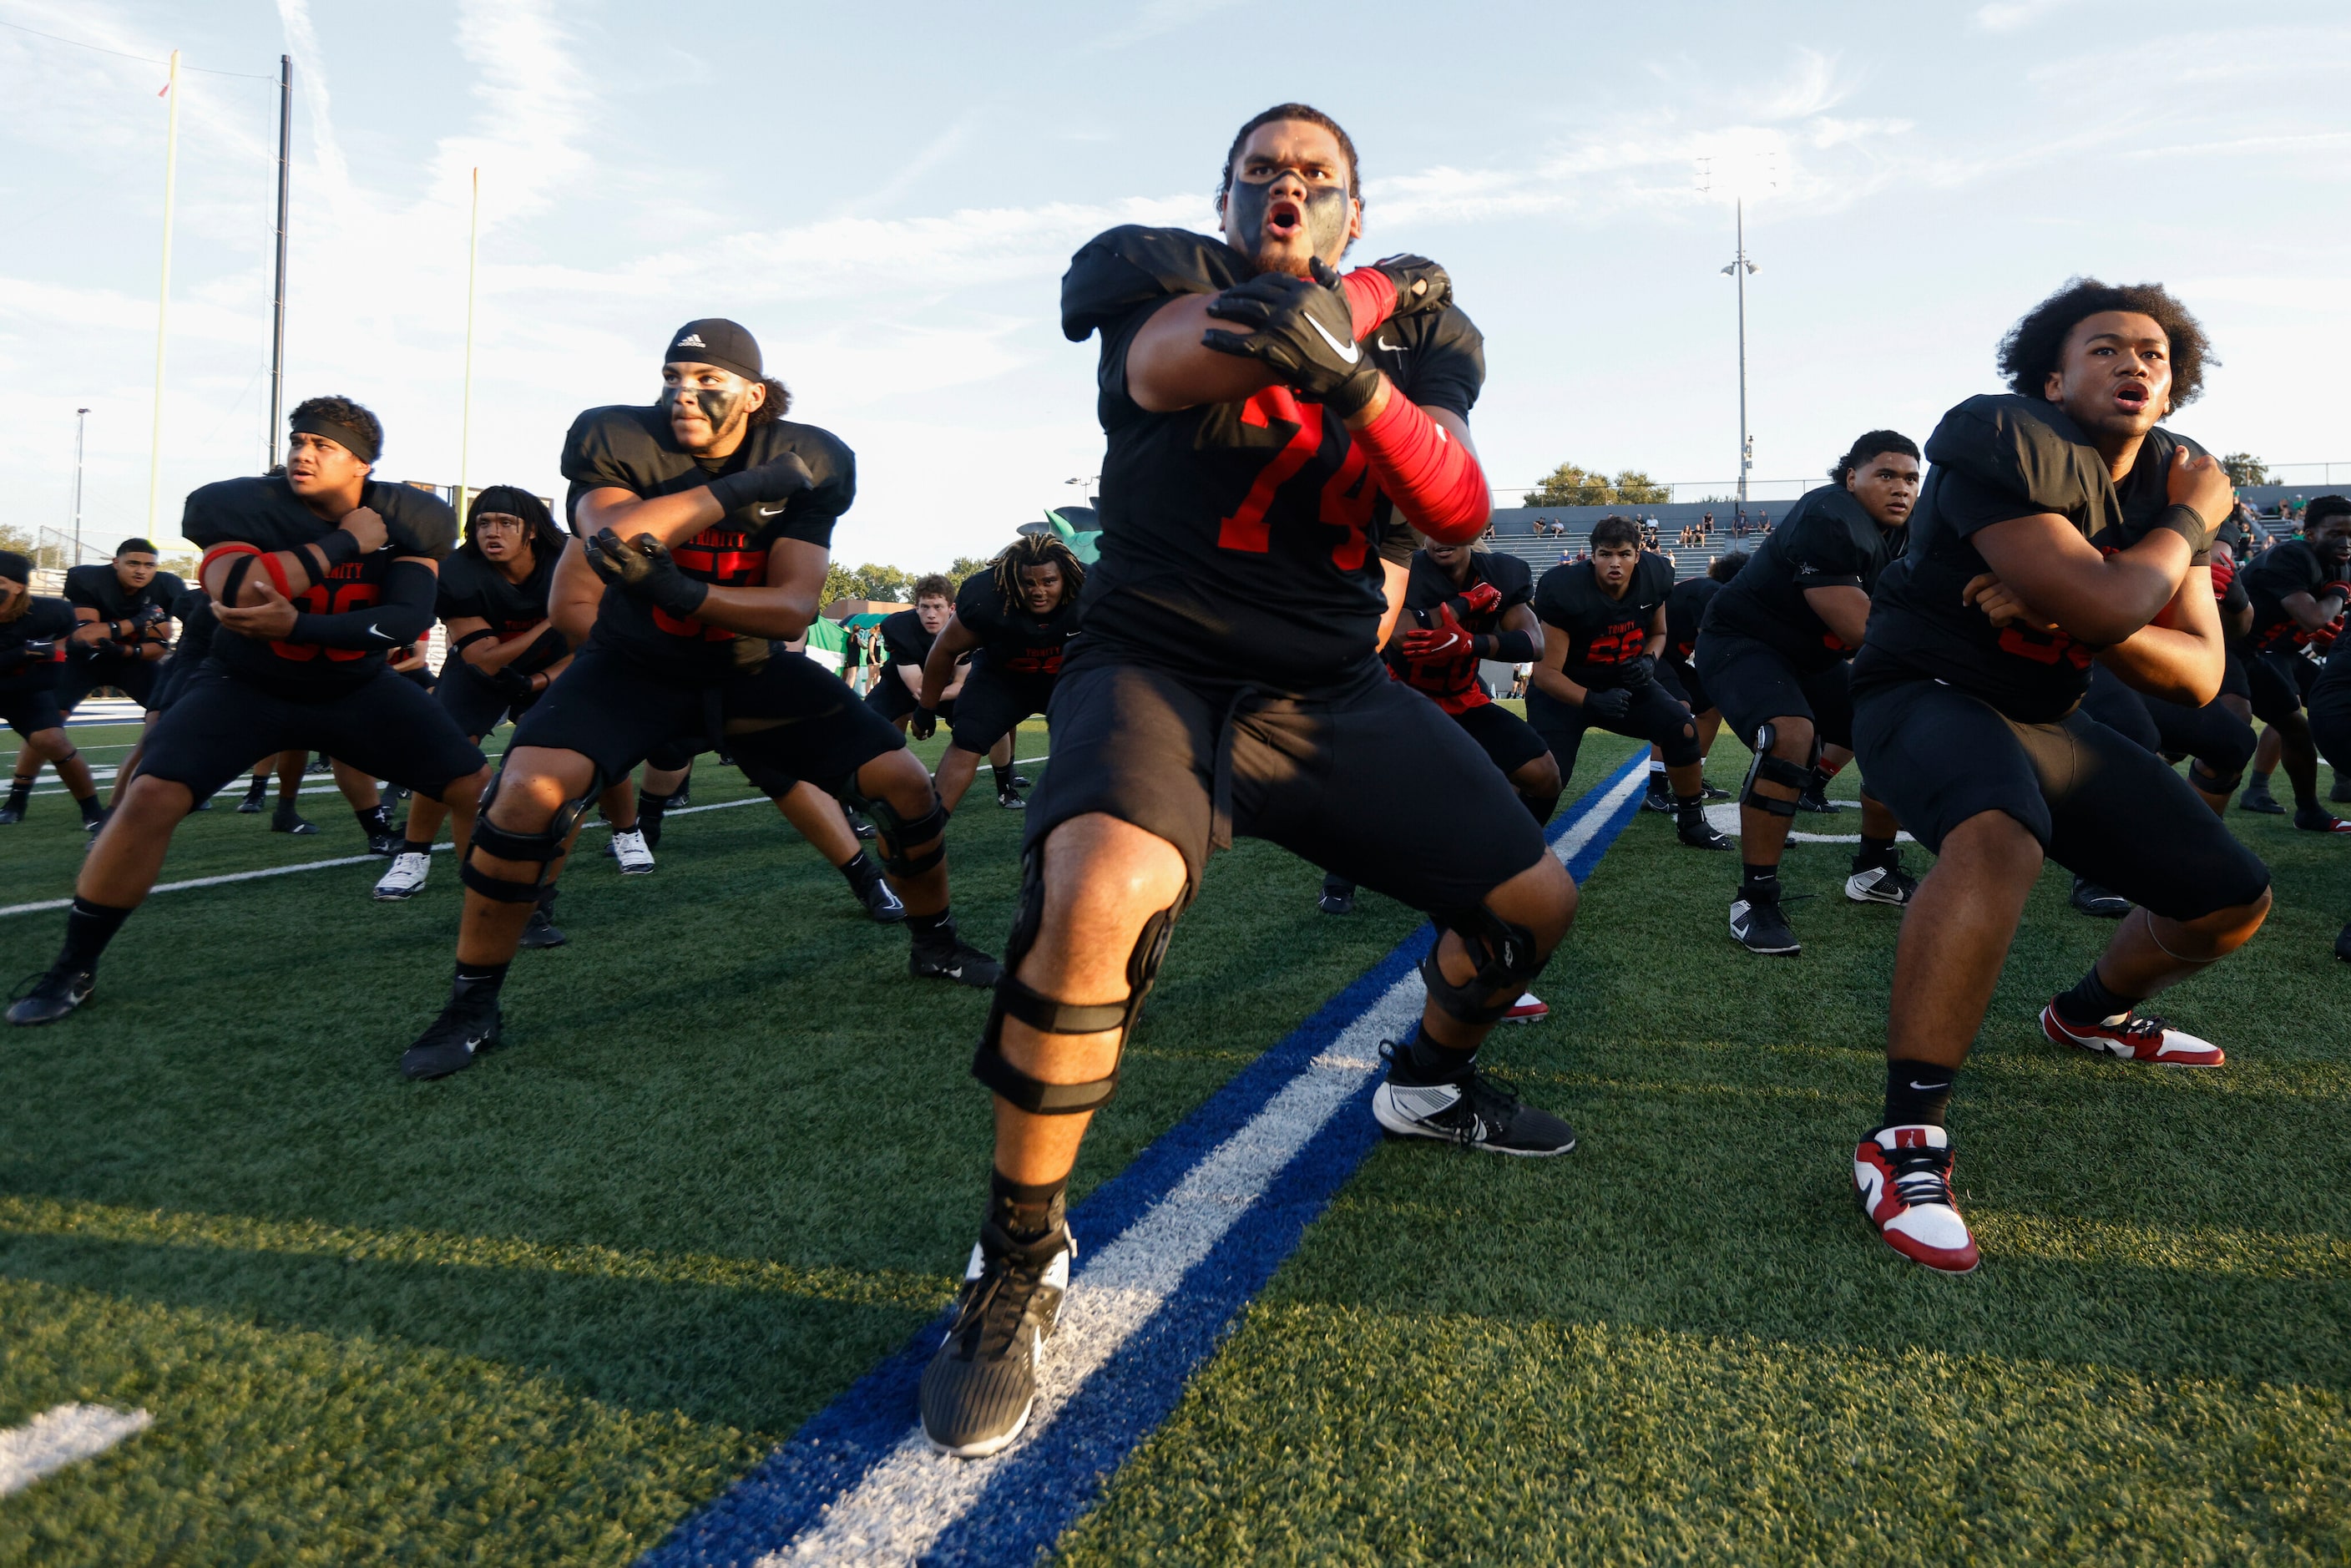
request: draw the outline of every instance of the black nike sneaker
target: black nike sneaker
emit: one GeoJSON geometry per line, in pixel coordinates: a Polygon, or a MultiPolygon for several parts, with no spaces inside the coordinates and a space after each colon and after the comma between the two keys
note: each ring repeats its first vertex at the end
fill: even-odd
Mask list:
{"type": "Polygon", "coordinates": [[[1730,905],[1729,927],[1733,939],[1751,952],[1765,956],[1798,956],[1802,946],[1783,915],[1778,898],[1754,898],[1745,888],[1730,905]]]}
{"type": "Polygon", "coordinates": [[[1454,1082],[1416,1082],[1409,1047],[1384,1040],[1381,1051],[1388,1073],[1373,1096],[1372,1108],[1376,1121],[1387,1134],[1450,1142],[1468,1149],[1523,1157],[1548,1157],[1567,1154],[1576,1146],[1576,1134],[1562,1118],[1521,1103],[1511,1085],[1472,1066],[1466,1076],[1454,1082]]]}
{"type": "Polygon", "coordinates": [[[2091,917],[2118,919],[2127,915],[2132,905],[2129,900],[2112,891],[2077,875],[2074,879],[2068,903],[2079,912],[2091,917]]]}
{"type": "Polygon", "coordinates": [[[1855,865],[1845,883],[1845,895],[1851,902],[1906,905],[1916,894],[1919,883],[1901,866],[1898,854],[1891,864],[1874,866],[1855,865]]]}
{"type": "Polygon", "coordinates": [[[253,780],[249,785],[247,791],[235,810],[239,814],[258,814],[265,809],[267,783],[266,779],[253,780]]]}
{"type": "Polygon", "coordinates": [[[280,804],[274,813],[269,831],[295,835],[315,835],[319,831],[317,827],[300,816],[291,802],[280,804]]]}
{"type": "Polygon", "coordinates": [[[1653,771],[1648,776],[1647,786],[1639,810],[1670,815],[1675,810],[1675,801],[1664,775],[1653,771]]]}
{"type": "Polygon", "coordinates": [[[542,894],[538,904],[534,907],[519,938],[519,946],[526,949],[539,950],[561,946],[569,941],[566,934],[551,921],[551,909],[555,901],[555,893],[551,889],[542,894]]]}
{"type": "Polygon", "coordinates": [[[2351,834],[2351,823],[2336,818],[2322,806],[2314,804],[2306,807],[2297,807],[2293,815],[2293,827],[2299,831],[2330,834],[2351,834]]]}
{"type": "Polygon", "coordinates": [[[28,1027],[61,1020],[89,999],[94,988],[94,972],[89,969],[74,969],[60,964],[18,986],[5,1014],[7,1023],[28,1027]]]}
{"type": "Polygon", "coordinates": [[[1816,776],[1802,790],[1795,803],[1799,811],[1815,814],[1838,814],[1844,809],[1842,804],[1829,800],[1825,796],[1825,783],[1816,776]]]}
{"type": "Polygon", "coordinates": [[[929,932],[913,932],[908,970],[913,977],[940,978],[973,988],[992,988],[1003,973],[994,957],[961,940],[951,920],[929,932]]]}
{"type": "Polygon", "coordinates": [[[1343,915],[1354,913],[1356,884],[1343,878],[1326,875],[1318,901],[1318,908],[1326,915],[1343,915]]]}
{"type": "Polygon", "coordinates": [[[1732,799],[1731,792],[1715,786],[1702,776],[1701,784],[1701,798],[1708,802],[1718,802],[1732,799]]]}
{"type": "Polygon", "coordinates": [[[849,812],[847,816],[853,836],[862,841],[872,841],[876,837],[876,830],[871,822],[858,813],[849,812]]]}
{"type": "Polygon", "coordinates": [[[2240,810],[2254,813],[2279,815],[2285,814],[2286,809],[2273,796],[2266,779],[2257,779],[2248,784],[2240,794],[2237,804],[2240,810]]]}
{"type": "Polygon", "coordinates": [[[487,1002],[452,1000],[415,1042],[404,1051],[400,1063],[402,1075],[411,1081],[441,1079],[466,1069],[479,1054],[496,1047],[500,1041],[502,1024],[501,1010],[495,998],[487,1002]]]}
{"type": "Polygon", "coordinates": [[[1008,785],[998,793],[999,808],[1014,810],[1026,810],[1027,803],[1016,787],[1008,785]]]}
{"type": "Polygon", "coordinates": [[[1034,1240],[1022,1241],[989,1221],[971,1253],[953,1325],[924,1373],[918,1399],[925,1436],[935,1450],[969,1459],[995,1454],[1014,1442],[1025,1428],[1037,1397],[1036,1371],[1069,1288],[1070,1265],[1077,1249],[1065,1224],[1034,1240]]]}
{"type": "Polygon", "coordinates": [[[882,875],[877,873],[861,884],[853,884],[852,889],[872,920],[882,924],[897,924],[905,921],[906,912],[903,904],[882,875]]]}
{"type": "Polygon", "coordinates": [[[1709,851],[1729,851],[1734,847],[1731,841],[1712,827],[1700,805],[1677,810],[1677,838],[1683,846],[1709,851]]]}
{"type": "Polygon", "coordinates": [[[26,812],[24,807],[12,799],[0,806],[0,826],[15,825],[24,821],[26,812]]]}
{"type": "Polygon", "coordinates": [[[1027,789],[1034,788],[1033,781],[1023,775],[1015,772],[1009,776],[1012,787],[1019,789],[1027,789]]]}

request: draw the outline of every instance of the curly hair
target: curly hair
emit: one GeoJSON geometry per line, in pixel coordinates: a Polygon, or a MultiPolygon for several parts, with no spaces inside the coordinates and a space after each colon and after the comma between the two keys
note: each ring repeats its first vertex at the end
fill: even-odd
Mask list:
{"type": "Polygon", "coordinates": [[[1629,544],[1639,549],[1643,545],[1644,538],[1640,525],[1630,517],[1620,514],[1609,514],[1593,523],[1589,534],[1588,548],[1595,551],[1603,545],[1629,544]]]}
{"type": "Polygon", "coordinates": [[[1728,583],[1742,570],[1751,559],[1751,551],[1735,550],[1719,557],[1709,563],[1707,571],[1708,577],[1720,583],[1728,583]]]}
{"type": "Polygon", "coordinates": [[[915,603],[927,597],[942,598],[952,602],[956,597],[956,586],[952,580],[944,573],[931,572],[919,577],[914,581],[909,596],[915,603]]]}
{"type": "Polygon", "coordinates": [[[1828,477],[1842,485],[1866,462],[1886,452],[1895,452],[1918,460],[1921,455],[1919,448],[1908,438],[1895,431],[1883,429],[1869,431],[1857,438],[1846,453],[1828,470],[1828,477]]]}
{"type": "Polygon", "coordinates": [[[479,518],[493,512],[523,518],[534,554],[541,559],[551,559],[562,553],[565,541],[544,501],[528,491],[518,486],[494,485],[476,491],[468,505],[461,549],[478,560],[486,560],[475,538],[479,518]]]}
{"type": "Polygon", "coordinates": [[[1012,543],[988,564],[1000,600],[1008,612],[1018,612],[1022,609],[1020,570],[1051,565],[1059,568],[1062,577],[1064,603],[1074,602],[1085,580],[1085,568],[1067,544],[1055,534],[1018,535],[1012,543]]]}
{"type": "Polygon", "coordinates": [[[786,384],[772,377],[760,377],[758,382],[767,389],[767,397],[761,405],[747,416],[747,427],[756,427],[781,418],[790,406],[791,395],[786,384]]]}
{"type": "Polygon", "coordinates": [[[1361,207],[1363,201],[1357,151],[1347,132],[1328,114],[1304,103],[1291,102],[1277,105],[1252,117],[1238,131],[1225,159],[1216,193],[1216,206],[1220,213],[1231,189],[1234,163],[1252,132],[1268,124],[1286,120],[1299,120],[1317,125],[1330,131],[1338,141],[1348,164],[1348,193],[1361,207]]]}
{"type": "Polygon", "coordinates": [[[289,422],[313,416],[361,432],[371,440],[380,454],[383,445],[383,429],[380,420],[371,411],[346,397],[335,394],[308,398],[298,404],[288,416],[289,422]]]}
{"type": "Polygon", "coordinates": [[[2066,341],[2074,329],[2086,318],[2105,311],[2125,311],[2146,315],[2155,320],[2168,340],[2172,378],[2169,404],[2175,411],[2200,396],[2204,369],[2220,363],[2200,322],[2159,283],[2113,286],[2093,277],[2076,276],[2027,313],[2001,338],[1997,363],[2011,392],[2026,397],[2043,398],[2048,374],[2059,369],[2066,341]]]}

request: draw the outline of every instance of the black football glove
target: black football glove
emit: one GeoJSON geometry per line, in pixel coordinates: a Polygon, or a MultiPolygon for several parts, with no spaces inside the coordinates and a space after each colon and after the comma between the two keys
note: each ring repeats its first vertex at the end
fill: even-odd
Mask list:
{"type": "Polygon", "coordinates": [[[909,734],[914,739],[927,740],[934,737],[937,729],[938,715],[935,708],[919,706],[909,719],[909,734]]]}
{"type": "Polygon", "coordinates": [[[1203,333],[1203,345],[1216,351],[1258,361],[1301,396],[1321,402],[1344,419],[1359,412],[1375,397],[1382,375],[1353,340],[1351,311],[1335,271],[1315,257],[1311,279],[1267,272],[1217,294],[1206,308],[1210,316],[1255,329],[1246,336],[1212,329],[1203,333]]]}
{"type": "Polygon", "coordinates": [[[1646,687],[1654,682],[1656,661],[1654,657],[1645,653],[1619,664],[1620,685],[1628,693],[1646,687]]]}
{"type": "Polygon", "coordinates": [[[1622,723],[1627,718],[1632,702],[1632,693],[1621,688],[1588,689],[1583,703],[1583,711],[1592,717],[1604,723],[1622,723]]]}
{"type": "Polygon", "coordinates": [[[142,606],[132,619],[133,642],[161,642],[168,640],[168,632],[164,630],[171,619],[170,612],[161,605],[152,603],[142,606]]]}
{"type": "Polygon", "coordinates": [[[652,534],[640,534],[633,541],[623,541],[612,529],[601,529],[585,546],[588,561],[600,578],[673,615],[683,618],[695,614],[708,595],[708,585],[684,574],[666,547],[652,534]]]}
{"type": "Polygon", "coordinates": [[[51,658],[56,645],[54,639],[26,640],[14,649],[0,650],[0,671],[13,672],[47,662],[51,658]]]}
{"type": "Polygon", "coordinates": [[[517,670],[510,664],[499,668],[488,676],[490,683],[499,695],[511,705],[527,701],[534,695],[530,676],[517,670]]]}
{"type": "Polygon", "coordinates": [[[1396,289],[1396,299],[1388,315],[1391,319],[1437,309],[1450,301],[1450,277],[1440,265],[1426,257],[1409,254],[1401,254],[1374,260],[1368,267],[1387,277],[1396,289]]]}
{"type": "Polygon", "coordinates": [[[763,464],[711,481],[708,489],[728,515],[755,504],[780,504],[805,490],[812,489],[816,483],[813,474],[797,455],[788,452],[763,464]]]}

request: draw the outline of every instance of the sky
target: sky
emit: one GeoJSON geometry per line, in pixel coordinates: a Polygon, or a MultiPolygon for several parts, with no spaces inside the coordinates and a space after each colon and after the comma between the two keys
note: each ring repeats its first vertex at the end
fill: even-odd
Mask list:
{"type": "Polygon", "coordinates": [[[155,532],[168,542],[187,490],[266,462],[278,56],[295,60],[287,400],[336,391],[374,407],[388,428],[380,476],[455,482],[504,483],[559,495],[561,436],[582,407],[653,400],[667,334],[689,318],[730,315],[753,329],[801,419],[829,427],[859,452],[860,497],[835,534],[836,557],[923,570],[992,550],[1100,469],[1092,350],[1060,334],[1057,280],[1080,243],[1122,221],[1209,228],[1218,161],[1241,120],[1276,101],[1312,101],[1345,124],[1361,150],[1367,210],[1357,259],[1408,249],[1438,258],[1487,340],[1489,378],[1471,425],[1495,485],[1526,486],[1561,462],[1731,488],[1740,444],[1733,203],[1747,213],[1747,392],[1758,481],[1817,476],[1860,430],[1890,425],[1922,440],[1944,408],[1993,385],[1996,340],[2028,307],[2074,274],[2168,283],[2207,324],[2222,363],[2173,425],[2215,449],[2351,469],[2351,444],[2316,369],[2351,351],[2351,37],[2339,3],[2210,5],[2050,0],[1920,5],[1358,5],[1320,13],[1247,0],[874,7],[406,0],[213,0],[204,5],[0,0],[0,523],[68,526],[77,408],[89,408],[83,531],[106,544],[148,528],[166,116],[164,56],[183,50],[177,200],[155,532]],[[464,416],[469,196],[479,170],[481,210],[470,427],[464,416]]]}

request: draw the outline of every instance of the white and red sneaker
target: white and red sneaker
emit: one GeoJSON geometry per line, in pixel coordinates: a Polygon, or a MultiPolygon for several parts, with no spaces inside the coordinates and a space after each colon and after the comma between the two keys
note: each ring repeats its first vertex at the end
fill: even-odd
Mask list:
{"type": "Polygon", "coordinates": [[[1531,992],[1523,995],[1503,1013],[1500,1022],[1528,1024],[1544,1021],[1549,1017],[1548,1005],[1531,992]]]}
{"type": "Polygon", "coordinates": [[[1949,1186],[1954,1155],[1945,1128],[1921,1124],[1882,1127],[1860,1142],[1853,1157],[1856,1199],[1886,1244],[1912,1260],[1938,1270],[1958,1274],[1972,1272],[1980,1262],[1979,1252],[1949,1186]]]}
{"type": "Polygon", "coordinates": [[[2160,1018],[2124,1014],[2119,1019],[2084,1023],[2066,1019],[2051,1004],[2043,1010],[2042,1023],[2045,1035],[2054,1043],[2071,1046],[2126,1061],[2192,1067],[2217,1067],[2226,1064],[2225,1052],[2220,1047],[2172,1027],[2160,1018]]]}

